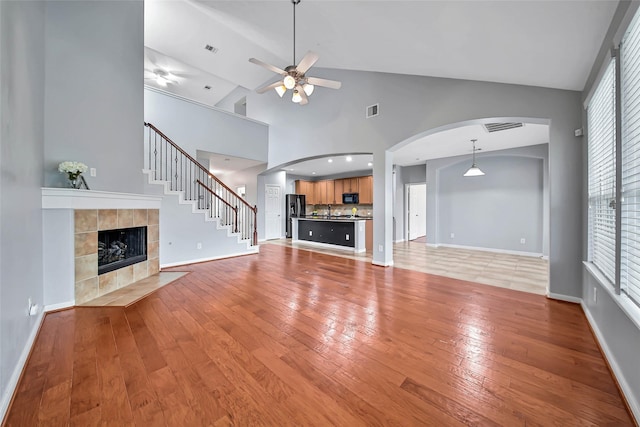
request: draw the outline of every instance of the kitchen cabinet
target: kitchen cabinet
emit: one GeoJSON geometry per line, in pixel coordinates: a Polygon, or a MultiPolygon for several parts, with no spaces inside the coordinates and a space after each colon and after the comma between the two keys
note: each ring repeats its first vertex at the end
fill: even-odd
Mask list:
{"type": "Polygon", "coordinates": [[[363,177],[358,177],[359,199],[360,204],[373,204],[373,181],[372,176],[365,176],[363,177]]]}
{"type": "Polygon", "coordinates": [[[302,194],[306,196],[306,204],[316,204],[315,197],[315,183],[313,182],[301,180],[295,180],[295,186],[296,194],[302,194]]]}
{"type": "Polygon", "coordinates": [[[338,180],[334,180],[334,196],[335,204],[340,205],[342,204],[342,194],[344,193],[343,188],[343,180],[339,179],[338,180]]]}
{"type": "Polygon", "coordinates": [[[326,182],[328,181],[318,181],[313,183],[314,185],[314,198],[315,204],[327,204],[326,189],[326,182]]]}
{"type": "MultiPolygon", "coordinates": [[[[337,201],[335,197],[335,181],[333,180],[330,180],[326,181],[326,196],[327,204],[331,204],[334,205],[338,202],[337,201]]],[[[339,198],[340,202],[341,202],[341,197],[339,198]]]]}
{"type": "Polygon", "coordinates": [[[343,193],[357,193],[359,192],[358,185],[358,178],[353,177],[355,178],[346,178],[341,180],[343,183],[343,193]]]}

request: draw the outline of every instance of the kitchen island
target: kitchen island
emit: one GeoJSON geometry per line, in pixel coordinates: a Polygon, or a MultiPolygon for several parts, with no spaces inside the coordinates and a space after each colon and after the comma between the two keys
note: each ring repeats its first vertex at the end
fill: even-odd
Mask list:
{"type": "Polygon", "coordinates": [[[292,218],[292,242],[302,242],[311,243],[315,245],[323,246],[352,251],[356,253],[366,252],[366,235],[367,223],[370,219],[355,217],[300,217],[298,218],[292,218]]]}

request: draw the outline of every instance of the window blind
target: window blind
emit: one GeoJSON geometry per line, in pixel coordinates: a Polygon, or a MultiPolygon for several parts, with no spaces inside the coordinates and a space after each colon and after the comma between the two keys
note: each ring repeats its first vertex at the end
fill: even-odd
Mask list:
{"type": "Polygon", "coordinates": [[[621,147],[622,155],[622,181],[621,220],[620,289],[628,295],[636,304],[640,305],[640,175],[640,23],[637,14],[622,41],[621,47],[622,143],[621,147]]]}
{"type": "Polygon", "coordinates": [[[616,254],[615,247],[616,235],[615,212],[615,200],[616,188],[615,177],[616,173],[615,150],[616,119],[615,112],[615,59],[612,59],[605,72],[588,105],[587,113],[588,127],[588,165],[589,211],[588,215],[589,225],[589,260],[609,279],[611,283],[615,283],[616,254]]]}

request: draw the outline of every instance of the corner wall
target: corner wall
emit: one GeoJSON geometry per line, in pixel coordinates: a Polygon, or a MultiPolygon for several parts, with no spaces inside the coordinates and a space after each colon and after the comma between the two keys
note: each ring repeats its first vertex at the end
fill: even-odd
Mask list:
{"type": "Polygon", "coordinates": [[[28,298],[43,307],[43,278],[41,189],[43,182],[44,116],[45,76],[44,72],[45,20],[45,2],[0,1],[0,207],[0,419],[3,417],[38,328],[42,315],[28,316],[28,298]]]}

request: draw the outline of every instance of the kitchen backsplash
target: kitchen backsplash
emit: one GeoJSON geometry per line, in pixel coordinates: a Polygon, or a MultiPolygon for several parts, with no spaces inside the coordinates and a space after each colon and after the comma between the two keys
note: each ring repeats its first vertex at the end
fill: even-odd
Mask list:
{"type": "MultiPolygon", "coordinates": [[[[331,205],[331,215],[348,216],[352,216],[352,207],[357,209],[356,215],[363,217],[373,216],[373,208],[371,204],[349,204],[347,205],[331,205]]],[[[313,215],[314,211],[320,216],[325,216],[329,215],[328,205],[323,204],[321,205],[306,205],[306,215],[313,215]]]]}

